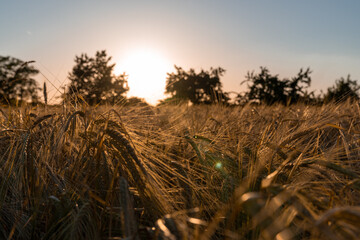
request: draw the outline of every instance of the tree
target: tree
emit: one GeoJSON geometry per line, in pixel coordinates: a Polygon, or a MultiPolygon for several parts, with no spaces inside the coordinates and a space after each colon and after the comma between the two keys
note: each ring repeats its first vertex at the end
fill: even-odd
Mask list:
{"type": "Polygon", "coordinates": [[[348,75],[346,79],[342,77],[335,82],[335,86],[328,88],[327,92],[324,97],[324,102],[327,103],[331,101],[339,102],[344,101],[348,99],[353,100],[359,100],[358,90],[360,89],[360,86],[358,85],[356,80],[351,80],[350,75],[348,75]]]}
{"type": "Polygon", "coordinates": [[[167,73],[168,75],[166,82],[166,89],[165,93],[170,94],[172,99],[177,99],[181,100],[190,101],[194,104],[204,104],[217,103],[219,102],[226,103],[229,99],[228,95],[222,91],[222,85],[220,81],[220,77],[224,74],[225,70],[220,67],[215,69],[210,67],[210,71],[203,71],[202,69],[200,73],[196,73],[194,69],[191,69],[187,72],[182,69],[182,68],[175,65],[176,73],[167,73]]]}
{"type": "Polygon", "coordinates": [[[279,79],[278,75],[271,75],[269,71],[266,67],[260,67],[261,72],[257,75],[252,72],[247,72],[246,80],[241,83],[242,84],[246,82],[252,84],[248,84],[249,91],[244,94],[246,95],[242,97],[247,101],[255,100],[261,103],[269,104],[279,103],[286,104],[295,103],[301,100],[306,101],[312,95],[307,93],[306,88],[310,86],[311,80],[310,76],[309,76],[311,72],[309,68],[305,71],[301,69],[297,76],[292,78],[291,80],[287,79],[279,79]]]}
{"type": "Polygon", "coordinates": [[[112,73],[115,66],[115,64],[110,64],[111,57],[107,57],[107,53],[104,49],[103,51],[97,51],[94,58],[88,57],[86,53],[75,57],[75,65],[69,75],[70,84],[66,92],[65,97],[71,96],[72,100],[76,99],[80,96],[91,105],[100,103],[102,101],[114,102],[123,99],[125,94],[129,89],[127,85],[127,75],[123,74],[116,76],[112,73]]]}
{"type": "Polygon", "coordinates": [[[251,82],[253,85],[248,85],[249,91],[245,94],[246,100],[257,100],[261,103],[270,104],[277,102],[286,103],[286,98],[285,91],[287,82],[279,80],[278,75],[273,76],[269,74],[269,70],[265,67],[260,67],[261,71],[258,75],[255,75],[254,72],[248,72],[246,76],[246,80],[241,83],[241,86],[245,82],[251,82]]]}
{"type": "Polygon", "coordinates": [[[16,58],[8,56],[0,56],[0,103],[5,104],[13,104],[17,101],[23,102],[26,101],[31,101],[34,103],[38,101],[38,97],[37,92],[40,88],[38,88],[37,83],[32,77],[32,76],[37,74],[39,71],[32,66],[30,66],[30,62],[25,62],[16,58]]]}
{"type": "Polygon", "coordinates": [[[296,103],[300,101],[306,102],[310,101],[313,95],[313,92],[309,93],[305,90],[305,89],[309,87],[311,83],[311,79],[310,74],[312,73],[308,67],[304,72],[302,68],[301,68],[298,74],[290,80],[287,83],[287,93],[286,91],[287,98],[287,102],[290,103],[296,103]]]}

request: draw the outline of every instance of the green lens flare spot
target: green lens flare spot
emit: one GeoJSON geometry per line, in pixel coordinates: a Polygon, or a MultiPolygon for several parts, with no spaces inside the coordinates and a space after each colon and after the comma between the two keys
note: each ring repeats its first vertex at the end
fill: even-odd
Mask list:
{"type": "Polygon", "coordinates": [[[221,162],[217,162],[215,165],[216,170],[217,169],[221,169],[223,165],[221,162]]]}

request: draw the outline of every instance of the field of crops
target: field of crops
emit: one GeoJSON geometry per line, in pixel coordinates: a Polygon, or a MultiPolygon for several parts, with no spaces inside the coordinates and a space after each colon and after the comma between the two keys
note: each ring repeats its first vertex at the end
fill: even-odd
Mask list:
{"type": "Polygon", "coordinates": [[[357,239],[360,235],[360,108],[358,104],[344,103],[319,106],[294,105],[289,107],[247,105],[242,107],[206,106],[176,106],[88,107],[30,108],[3,108],[0,113],[0,239],[275,239],[357,239]]]}

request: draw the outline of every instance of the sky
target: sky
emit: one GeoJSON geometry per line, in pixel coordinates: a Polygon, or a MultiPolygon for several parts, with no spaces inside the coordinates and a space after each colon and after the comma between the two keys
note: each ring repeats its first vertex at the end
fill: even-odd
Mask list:
{"type": "Polygon", "coordinates": [[[73,66],[75,56],[84,53],[94,57],[96,51],[105,49],[116,65],[116,73],[126,72],[129,76],[130,96],[138,96],[153,104],[164,97],[166,73],[175,71],[174,64],[186,70],[193,68],[198,71],[212,67],[222,67],[227,71],[221,79],[225,91],[244,92],[247,86],[240,84],[248,71],[259,72],[261,66],[266,66],[272,74],[279,74],[279,78],[289,78],[295,76],[301,68],[310,67],[312,80],[311,89],[319,93],[334,85],[336,79],[350,75],[353,80],[360,80],[360,0],[306,0],[302,1],[284,0],[256,0],[252,1],[234,0],[152,0],[145,1],[75,0],[71,1],[41,0],[28,1],[24,0],[0,0],[0,55],[16,57],[24,61],[35,60],[34,66],[42,72],[36,78],[40,86],[47,80],[50,91],[48,95],[54,100],[63,85],[68,83],[67,77],[73,66]]]}

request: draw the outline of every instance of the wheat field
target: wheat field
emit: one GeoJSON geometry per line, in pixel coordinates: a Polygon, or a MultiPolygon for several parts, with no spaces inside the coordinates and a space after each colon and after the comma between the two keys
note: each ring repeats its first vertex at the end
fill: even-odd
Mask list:
{"type": "Polygon", "coordinates": [[[285,239],[357,239],[360,235],[360,148],[360,109],[358,104],[348,102],[340,104],[330,104],[319,106],[294,105],[286,107],[280,105],[268,106],[246,105],[242,107],[167,105],[157,107],[145,106],[104,106],[91,108],[85,105],[76,108],[72,106],[41,108],[21,107],[0,109],[0,239],[7,239],[285,239]]]}

